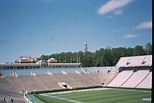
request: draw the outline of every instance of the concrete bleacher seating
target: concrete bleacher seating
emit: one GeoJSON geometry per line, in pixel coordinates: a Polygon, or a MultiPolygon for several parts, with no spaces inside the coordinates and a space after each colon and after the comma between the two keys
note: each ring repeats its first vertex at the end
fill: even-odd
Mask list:
{"type": "Polygon", "coordinates": [[[44,74],[40,75],[33,76],[29,75],[21,75],[17,77],[10,76],[3,78],[5,79],[9,82],[11,86],[18,90],[22,92],[23,91],[31,92],[32,91],[56,89],[62,89],[62,87],[57,84],[60,82],[64,82],[68,85],[72,87],[80,87],[97,86],[105,83],[106,84],[114,77],[115,73],[116,72],[107,73],[109,72],[102,72],[98,73],[94,72],[88,73],[77,73],[73,72],[75,73],[66,73],[68,74],[57,73],[57,74],[55,73],[51,75],[44,74]]]}
{"type": "MultiPolygon", "coordinates": [[[[29,92],[33,91],[48,90],[57,89],[61,89],[63,88],[59,85],[58,84],[59,82],[63,82],[70,86],[71,87],[81,87],[96,86],[100,85],[116,87],[142,87],[142,85],[146,84],[149,77],[150,79],[150,73],[148,77],[149,70],[139,70],[135,72],[132,71],[134,70],[124,70],[120,72],[102,72],[96,73],[98,72],[82,73],[69,73],[65,74],[59,73],[55,73],[51,75],[44,74],[40,75],[33,76],[27,75],[21,75],[17,77],[5,77],[6,81],[10,83],[10,85],[16,89],[16,90],[25,91],[27,90],[29,92]]],[[[147,88],[149,87],[148,85],[147,88]]]]}
{"type": "Polygon", "coordinates": [[[92,83],[90,83],[91,85],[96,84],[94,85],[98,84],[97,85],[101,83],[101,79],[100,78],[99,79],[100,75],[99,73],[91,72],[90,73],[86,73],[82,74],[82,75],[91,81],[88,81],[92,83]]]}
{"type": "Polygon", "coordinates": [[[118,72],[119,72],[118,74],[107,86],[115,87],[119,87],[136,88],[150,88],[148,89],[152,88],[152,70],[151,72],[152,66],[152,55],[144,55],[142,56],[135,56],[125,57],[121,57],[117,63],[116,66],[119,67],[118,72]]]}
{"type": "Polygon", "coordinates": [[[152,88],[152,72],[148,72],[150,73],[144,78],[146,79],[143,79],[143,80],[140,84],[135,87],[138,88],[152,88]]]}
{"type": "Polygon", "coordinates": [[[124,70],[118,73],[118,75],[106,86],[115,87],[120,87],[135,88],[152,88],[152,72],[149,71],[149,69],[145,69],[145,67],[143,70],[143,68],[136,71],[133,71],[137,69],[136,68],[132,68],[131,70],[124,70]]]}
{"type": "MultiPolygon", "coordinates": [[[[0,78],[0,102],[1,102],[5,103],[3,99],[5,95],[9,103],[12,97],[16,103],[26,103],[25,99],[24,98],[24,93],[25,91],[29,92],[36,91],[49,90],[60,89],[64,89],[63,85],[67,85],[69,88],[99,86],[104,86],[117,87],[138,88],[152,88],[152,70],[151,72],[152,66],[151,68],[152,62],[152,57],[151,55],[147,55],[145,56],[141,56],[125,57],[121,57],[116,66],[111,69],[110,68],[110,67],[101,68],[95,67],[91,68],[87,68],[85,69],[89,72],[84,72],[80,69],[68,69],[68,67],[65,71],[65,68],[59,69],[54,68],[53,70],[51,69],[41,69],[41,71],[37,70],[32,70],[38,74],[36,75],[31,76],[30,73],[31,70],[22,70],[27,74],[21,73],[22,71],[21,69],[20,71],[16,70],[17,74],[19,74],[17,77],[9,75],[7,75],[3,78],[0,78]],[[48,76],[47,71],[51,72],[53,74],[48,76]],[[68,72],[69,70],[74,71],[72,72],[68,72]],[[112,71],[108,71],[109,68],[112,71]],[[117,69],[118,66],[118,71],[117,69]]],[[[14,72],[15,71],[11,70],[10,73],[14,72]]]]}
{"type": "Polygon", "coordinates": [[[120,72],[115,78],[115,79],[108,84],[108,86],[119,87],[133,74],[133,70],[127,70],[120,72]]]}
{"type": "Polygon", "coordinates": [[[148,75],[149,71],[150,70],[139,70],[135,72],[134,72],[132,76],[120,87],[133,87],[134,88],[136,86],[148,75]]]}
{"type": "Polygon", "coordinates": [[[104,67],[87,67],[82,69],[89,71],[90,72],[100,71],[101,72],[107,72],[109,70],[113,72],[117,70],[119,68],[116,66],[108,66],[104,67]]]}
{"type": "Polygon", "coordinates": [[[86,85],[85,81],[84,83],[85,79],[83,80],[81,76],[83,76],[81,74],[71,73],[66,75],[70,75],[69,76],[71,79],[68,80],[71,80],[72,79],[72,81],[70,85],[73,87],[82,87],[86,86],[86,85]]]}
{"type": "Polygon", "coordinates": [[[102,72],[102,81],[103,81],[105,86],[109,84],[115,77],[118,73],[119,72],[112,72],[106,73],[102,72]]]}
{"type": "Polygon", "coordinates": [[[47,89],[49,90],[54,88],[55,90],[57,88],[58,90],[58,87],[57,82],[55,77],[54,79],[54,75],[39,75],[36,77],[34,77],[40,84],[44,86],[44,89],[48,90],[47,89]]]}
{"type": "Polygon", "coordinates": [[[107,85],[113,78],[117,73],[118,72],[108,72],[110,73],[106,72],[101,72],[97,73],[95,72],[92,72],[88,73],[84,74],[84,75],[95,83],[95,84],[100,85],[107,85]]]}
{"type": "Polygon", "coordinates": [[[57,74],[56,77],[58,78],[57,82],[64,82],[71,86],[72,87],[77,86],[78,85],[76,79],[74,79],[77,75],[74,73],[69,73],[65,74],[57,74]],[[73,75],[72,76],[72,74],[73,74],[73,75]]]}
{"type": "Polygon", "coordinates": [[[152,66],[152,55],[144,55],[142,56],[137,56],[125,57],[121,57],[117,63],[116,66],[119,67],[135,67],[139,66],[137,67],[142,66],[152,66]]]}
{"type": "Polygon", "coordinates": [[[2,78],[0,78],[0,103],[6,103],[11,103],[11,99],[15,100],[14,101],[14,103],[26,103],[26,100],[24,99],[24,95],[25,94],[21,93],[11,86],[11,85],[6,79],[2,78]],[[5,98],[5,102],[4,102],[4,98],[5,98]]]}
{"type": "Polygon", "coordinates": [[[14,77],[10,76],[12,77],[5,77],[5,78],[12,86],[13,87],[19,90],[22,90],[23,92],[24,89],[22,85],[23,84],[19,84],[21,83],[20,79],[19,81],[18,78],[14,77]]]}

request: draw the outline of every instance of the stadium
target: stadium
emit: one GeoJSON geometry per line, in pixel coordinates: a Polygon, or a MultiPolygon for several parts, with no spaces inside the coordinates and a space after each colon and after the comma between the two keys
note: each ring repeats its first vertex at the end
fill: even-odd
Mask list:
{"type": "Polygon", "coordinates": [[[121,57],[115,66],[107,67],[63,67],[41,68],[34,68],[22,69],[24,68],[16,69],[6,69],[0,68],[0,103],[58,103],[152,103],[151,97],[152,81],[152,55],[145,55],[143,56],[139,56],[121,57]]]}

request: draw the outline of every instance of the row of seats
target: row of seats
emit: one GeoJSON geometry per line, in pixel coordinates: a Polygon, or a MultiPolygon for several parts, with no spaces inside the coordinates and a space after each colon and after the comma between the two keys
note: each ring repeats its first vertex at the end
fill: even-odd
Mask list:
{"type": "Polygon", "coordinates": [[[89,73],[80,73],[78,74],[74,73],[70,73],[64,74],[60,73],[49,75],[45,75],[45,74],[33,76],[27,75],[21,75],[17,77],[13,77],[13,76],[8,77],[8,76],[3,79],[6,79],[12,86],[18,90],[25,92],[27,90],[29,92],[37,90],[43,90],[58,89],[62,89],[62,87],[57,83],[61,82],[65,82],[65,83],[73,88],[76,87],[81,87],[96,86],[104,84],[102,85],[107,85],[116,74],[118,72],[109,72],[111,73],[106,72],[102,72],[96,73],[97,72],[93,72],[89,73]]]}
{"type": "MultiPolygon", "coordinates": [[[[66,84],[73,88],[80,87],[96,86],[101,85],[109,86],[114,87],[122,87],[141,88],[151,88],[152,86],[152,72],[146,69],[144,70],[140,70],[134,71],[133,67],[132,69],[129,69],[123,70],[120,72],[102,72],[78,73],[66,73],[68,74],[63,73],[59,73],[50,75],[42,74],[34,76],[28,75],[19,75],[18,77],[12,76],[7,76],[4,78],[0,78],[0,98],[3,98],[5,95],[9,101],[11,97],[12,98],[17,102],[15,103],[25,103],[25,101],[23,97],[24,94],[19,92],[19,91],[24,92],[28,92],[40,90],[63,89],[62,88],[62,86],[58,84],[66,84]]],[[[3,99],[0,99],[0,101],[3,101],[3,99]]]]}
{"type": "Polygon", "coordinates": [[[139,66],[137,67],[141,66],[139,67],[147,66],[151,66],[152,64],[152,55],[144,55],[140,56],[136,56],[126,57],[121,57],[117,63],[116,66],[121,67],[126,67],[139,66]]]}
{"type": "Polygon", "coordinates": [[[114,81],[111,81],[108,85],[108,86],[117,87],[124,87],[139,88],[151,88],[152,86],[152,72],[151,72],[148,70],[139,70],[134,72],[134,70],[124,70],[120,72],[113,80],[114,81]]]}
{"type": "Polygon", "coordinates": [[[12,87],[12,85],[4,78],[0,78],[0,103],[11,103],[11,99],[12,101],[13,99],[14,103],[26,103],[26,102],[24,98],[24,94],[20,93],[19,91],[12,87]]]}

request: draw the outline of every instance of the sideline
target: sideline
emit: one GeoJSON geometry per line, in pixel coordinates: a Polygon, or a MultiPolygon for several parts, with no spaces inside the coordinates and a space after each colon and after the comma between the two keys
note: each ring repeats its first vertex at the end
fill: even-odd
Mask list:
{"type": "Polygon", "coordinates": [[[153,91],[149,90],[151,91],[145,90],[138,90],[134,88],[135,89],[131,88],[133,89],[128,89],[118,88],[120,89],[116,88],[112,88],[110,89],[120,90],[131,91],[144,92],[150,92],[151,93],[153,91]]]}
{"type": "MultiPolygon", "coordinates": [[[[116,88],[92,88],[90,89],[77,90],[65,91],[58,92],[48,93],[44,93],[46,94],[50,94],[48,95],[53,94],[62,94],[69,93],[80,92],[89,91],[102,90],[106,90],[110,89],[114,90],[118,90],[131,91],[144,92],[150,92],[150,93],[153,91],[142,90],[132,89],[134,88],[131,89],[119,88],[120,89],[116,88]]],[[[42,93],[41,95],[43,95],[42,93]]]]}
{"type": "MultiPolygon", "coordinates": [[[[142,90],[138,90],[131,88],[133,89],[118,88],[120,89],[116,88],[93,88],[89,89],[77,90],[67,91],[57,92],[51,93],[39,94],[42,95],[52,98],[55,98],[63,100],[70,101],[74,103],[85,103],[83,102],[78,101],[65,98],[63,98],[56,96],[51,95],[54,94],[62,94],[69,93],[80,92],[89,91],[102,90],[109,90],[107,89],[116,90],[129,91],[130,91],[134,92],[133,91],[140,92],[144,93],[142,92],[147,92],[151,93],[153,91],[142,90]]],[[[142,98],[143,101],[151,101],[151,97],[147,98],[142,98]]]]}
{"type": "MultiPolygon", "coordinates": [[[[46,94],[50,94],[48,95],[53,94],[63,94],[68,93],[81,92],[87,91],[98,90],[102,90],[113,89],[111,88],[90,88],[92,89],[87,89],[77,90],[65,91],[59,92],[47,93],[43,93],[46,94]]],[[[42,93],[41,95],[43,95],[42,93]]]]}
{"type": "Polygon", "coordinates": [[[54,96],[43,94],[42,95],[52,98],[61,99],[59,100],[64,100],[76,103],[85,103],[83,102],[78,101],[65,98],[57,97],[59,96],[54,96]]]}

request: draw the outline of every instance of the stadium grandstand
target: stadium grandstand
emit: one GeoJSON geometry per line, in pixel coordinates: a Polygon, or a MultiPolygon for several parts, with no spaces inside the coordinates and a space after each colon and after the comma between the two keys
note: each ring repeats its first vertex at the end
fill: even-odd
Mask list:
{"type": "Polygon", "coordinates": [[[144,56],[125,57],[121,57],[117,64],[115,65],[118,66],[119,70],[117,71],[119,72],[117,76],[107,85],[110,86],[115,87],[119,87],[136,88],[152,88],[152,55],[146,55],[144,56]]]}
{"type": "Polygon", "coordinates": [[[39,68],[32,69],[34,68],[28,69],[0,69],[0,103],[11,103],[11,100],[15,101],[15,103],[28,103],[32,102],[26,97],[29,97],[25,94],[29,93],[28,94],[39,91],[43,91],[62,90],[72,90],[80,88],[97,88],[95,87],[104,88],[112,87],[125,88],[136,88],[151,89],[152,87],[152,55],[145,55],[143,56],[139,56],[121,57],[117,63],[116,66],[106,67],[94,67],[78,68],[80,67],[74,68],[66,68],[62,67],[56,68],[39,68]]]}

